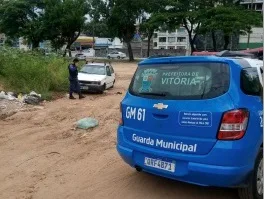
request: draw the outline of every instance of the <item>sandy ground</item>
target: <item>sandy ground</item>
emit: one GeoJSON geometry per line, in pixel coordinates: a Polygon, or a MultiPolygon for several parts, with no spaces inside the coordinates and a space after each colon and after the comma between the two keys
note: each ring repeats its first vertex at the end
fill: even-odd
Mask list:
{"type": "Polygon", "coordinates": [[[52,198],[105,199],[112,198],[118,199],[122,198],[129,199],[163,199],[237,199],[236,190],[212,188],[206,188],[187,184],[137,172],[124,163],[116,152],[116,130],[119,119],[119,103],[122,99],[128,86],[131,77],[136,68],[136,64],[113,64],[118,77],[115,88],[102,95],[90,95],[83,100],[70,101],[66,98],[44,104],[44,109],[18,113],[12,116],[0,121],[0,199],[14,198],[41,199],[52,198]],[[100,126],[90,131],[74,130],[74,124],[77,120],[88,116],[94,117],[100,121],[100,126]],[[122,96],[116,92],[123,92],[122,96]]]}

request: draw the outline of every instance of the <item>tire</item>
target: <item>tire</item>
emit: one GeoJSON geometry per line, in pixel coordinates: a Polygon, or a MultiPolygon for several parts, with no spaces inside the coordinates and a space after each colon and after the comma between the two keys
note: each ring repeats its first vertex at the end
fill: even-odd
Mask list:
{"type": "Polygon", "coordinates": [[[103,94],[106,89],[106,84],[104,84],[103,88],[100,92],[100,94],[103,94]]]}
{"type": "Polygon", "coordinates": [[[110,59],[110,56],[107,56],[108,59],[110,59]]]}
{"type": "Polygon", "coordinates": [[[118,56],[117,59],[120,59],[120,56],[118,56]]]}
{"type": "Polygon", "coordinates": [[[242,199],[263,199],[263,149],[262,147],[259,151],[259,153],[256,159],[254,170],[252,175],[251,176],[249,186],[245,188],[239,188],[238,190],[239,198],[242,199]],[[262,191],[257,189],[261,187],[259,186],[262,186],[262,191]],[[261,180],[261,182],[258,186],[258,181],[261,180]]]}
{"type": "Polygon", "coordinates": [[[113,85],[109,88],[114,88],[115,80],[114,79],[113,85]]]}

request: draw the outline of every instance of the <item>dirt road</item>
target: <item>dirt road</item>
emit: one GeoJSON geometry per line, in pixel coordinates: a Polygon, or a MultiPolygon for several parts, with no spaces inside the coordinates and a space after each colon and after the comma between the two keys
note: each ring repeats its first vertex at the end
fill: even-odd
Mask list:
{"type": "Polygon", "coordinates": [[[41,199],[61,199],[65,198],[74,199],[121,199],[159,199],[163,198],[170,199],[237,199],[236,190],[209,188],[199,187],[154,176],[143,173],[138,173],[123,162],[118,155],[115,148],[116,138],[116,129],[119,118],[119,104],[127,88],[136,64],[113,64],[118,76],[115,88],[102,95],[90,95],[84,100],[71,101],[65,98],[45,104],[44,109],[34,111],[19,113],[4,120],[0,121],[0,199],[14,198],[41,199]],[[88,116],[94,117],[100,121],[100,126],[90,131],[74,130],[74,124],[77,120],[88,116]],[[116,94],[121,91],[123,95],[116,94]]]}

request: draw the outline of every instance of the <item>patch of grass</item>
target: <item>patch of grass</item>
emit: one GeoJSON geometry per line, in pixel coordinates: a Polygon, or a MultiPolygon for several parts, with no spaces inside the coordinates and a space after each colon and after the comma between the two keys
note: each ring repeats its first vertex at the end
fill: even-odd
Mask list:
{"type": "Polygon", "coordinates": [[[51,98],[50,93],[53,91],[68,91],[68,71],[67,67],[69,63],[69,61],[61,57],[53,56],[45,56],[41,54],[33,52],[23,52],[19,50],[13,49],[0,49],[0,75],[1,83],[4,87],[4,88],[14,92],[18,92],[29,93],[30,91],[34,91],[43,95],[47,99],[51,98]]]}

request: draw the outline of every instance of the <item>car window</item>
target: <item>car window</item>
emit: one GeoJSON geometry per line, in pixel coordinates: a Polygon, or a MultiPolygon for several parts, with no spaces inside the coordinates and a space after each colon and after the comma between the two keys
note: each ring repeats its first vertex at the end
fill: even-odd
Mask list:
{"type": "Polygon", "coordinates": [[[202,99],[213,98],[221,95],[227,92],[229,87],[230,77],[230,73],[228,64],[218,63],[181,63],[183,64],[169,65],[145,66],[138,68],[131,83],[129,90],[131,94],[148,98],[175,99],[202,99]]]}
{"type": "Polygon", "coordinates": [[[109,66],[106,67],[107,75],[109,75],[110,77],[111,73],[109,66]]]}
{"type": "Polygon", "coordinates": [[[244,93],[248,95],[252,95],[259,96],[262,90],[262,86],[261,86],[258,73],[257,68],[251,67],[252,68],[248,68],[242,69],[241,74],[241,89],[244,93]]]}
{"type": "Polygon", "coordinates": [[[114,70],[112,66],[108,66],[110,67],[110,71],[113,75],[114,71],[114,70]]]}
{"type": "Polygon", "coordinates": [[[104,66],[90,65],[85,65],[80,71],[80,73],[92,74],[99,75],[106,75],[105,68],[104,66]]]}

